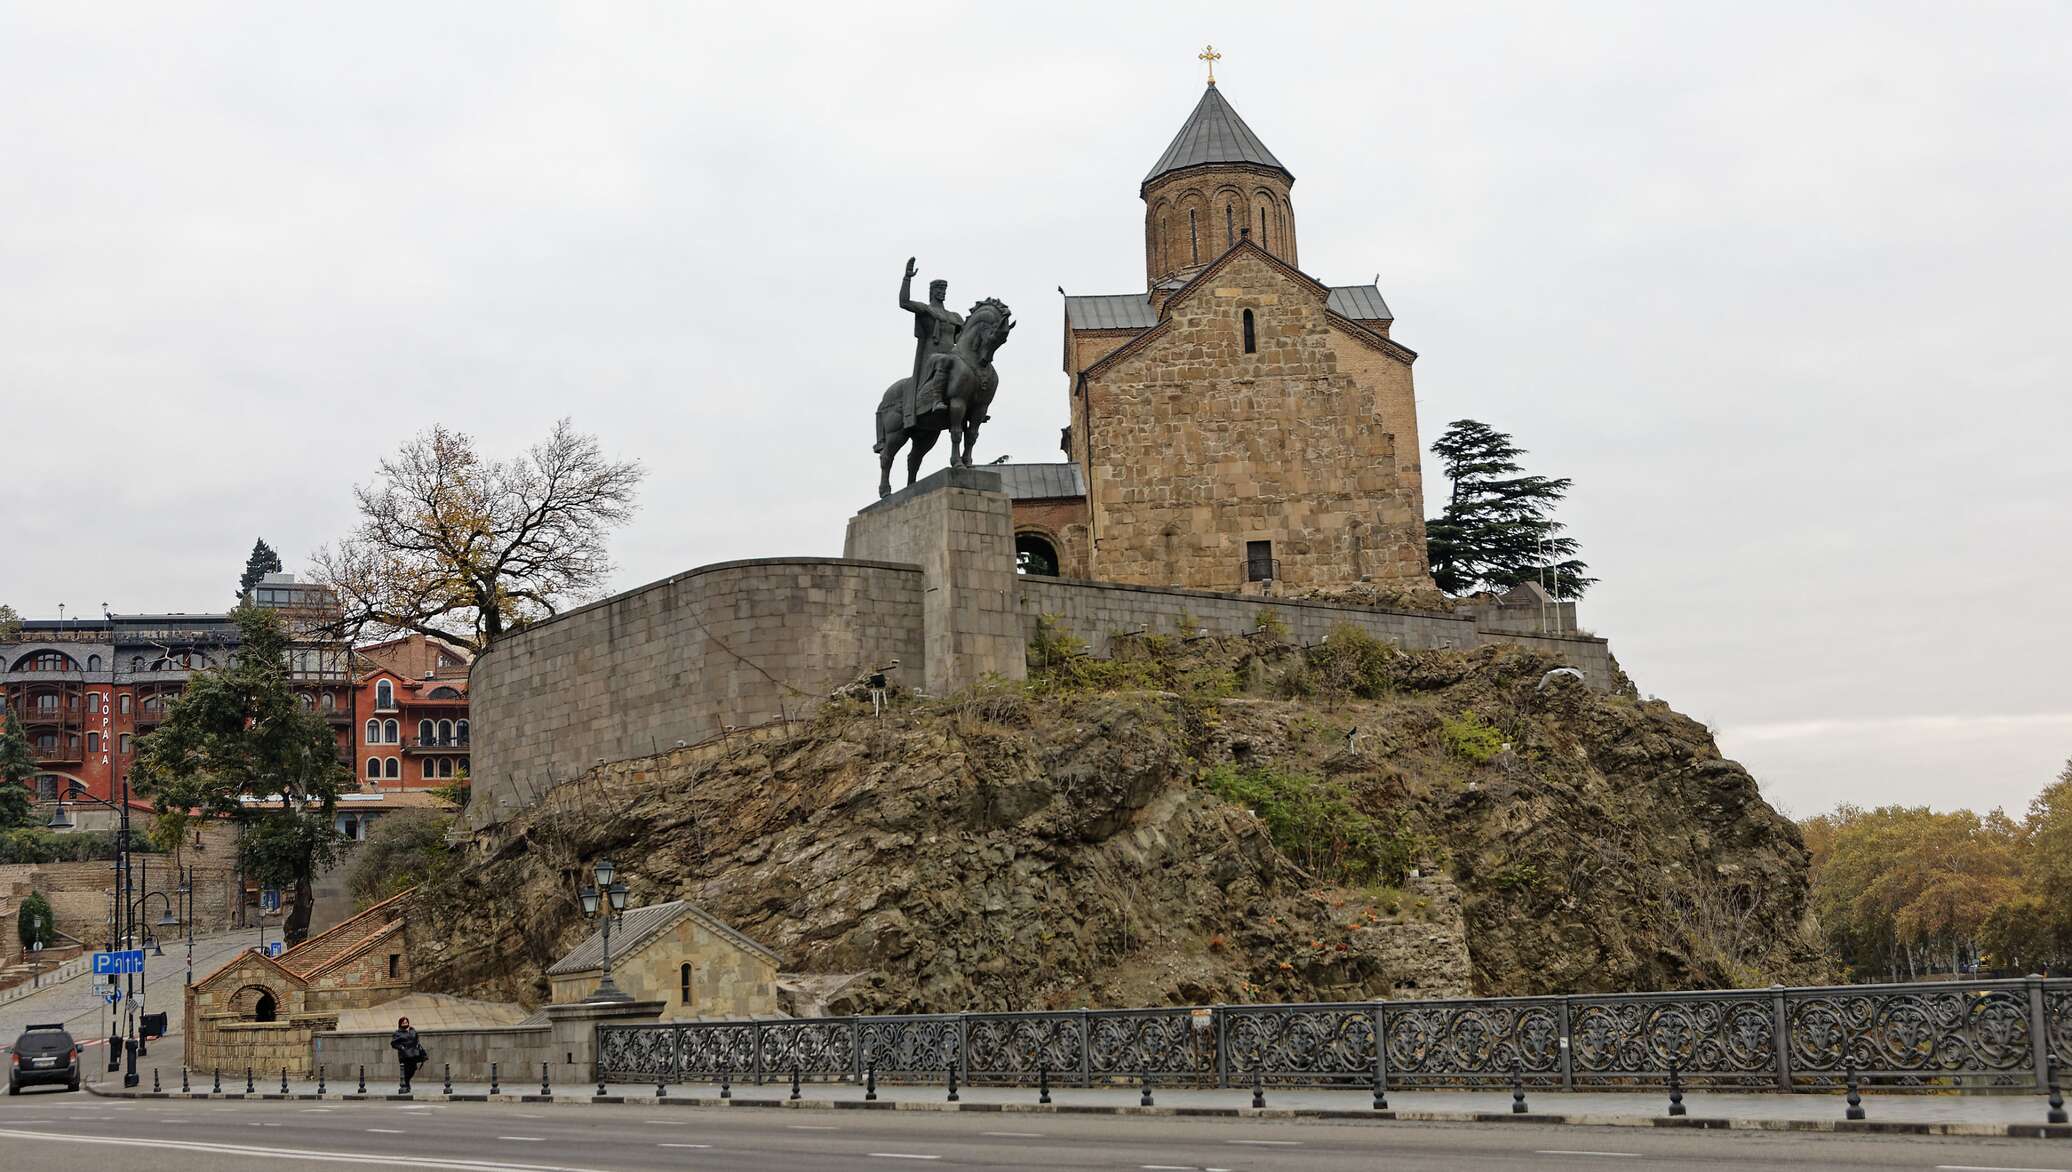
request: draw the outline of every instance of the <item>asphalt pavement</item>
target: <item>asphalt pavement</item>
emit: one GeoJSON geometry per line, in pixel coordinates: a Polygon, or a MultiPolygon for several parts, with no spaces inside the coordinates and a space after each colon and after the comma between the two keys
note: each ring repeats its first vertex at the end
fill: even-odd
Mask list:
{"type": "MultiPolygon", "coordinates": [[[[84,974],[0,1006],[0,1057],[5,1055],[22,1029],[30,1023],[63,1022],[90,1055],[105,1065],[105,1050],[98,1049],[109,1032],[109,1011],[90,975],[84,974]]],[[[163,943],[164,957],[147,956],[144,995],[140,1001],[144,1012],[166,1012],[172,1028],[177,1028],[183,1014],[183,991],[187,975],[185,937],[163,943]]],[[[239,950],[257,945],[260,938],[256,929],[196,939],[193,964],[195,979],[207,976],[239,950]]],[[[273,938],[278,939],[278,928],[273,929],[273,938]]]]}
{"type": "Polygon", "coordinates": [[[161,1172],[255,1166],[261,1161],[505,1172],[623,1169],[851,1170],[860,1168],[1121,1169],[1141,1172],[1396,1169],[1683,1169],[1867,1168],[1952,1172],[2072,1172],[2072,1143],[2059,1140],[1651,1130],[1567,1125],[1202,1119],[1183,1116],[1039,1116],[977,1112],[735,1109],[670,1111],[637,1105],[260,1101],[116,1100],[36,1089],[0,1102],[0,1149],[7,1167],[65,1170],[145,1167],[161,1172]]]}

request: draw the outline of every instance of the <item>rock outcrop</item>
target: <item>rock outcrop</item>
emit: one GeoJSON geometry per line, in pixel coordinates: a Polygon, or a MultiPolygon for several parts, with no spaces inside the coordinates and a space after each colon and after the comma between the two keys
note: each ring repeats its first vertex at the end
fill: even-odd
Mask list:
{"type": "Polygon", "coordinates": [[[1148,641],[1109,663],[1039,646],[1032,683],[896,705],[880,720],[865,705],[834,701],[812,720],[715,744],[602,766],[476,840],[465,864],[422,892],[413,960],[423,988],[539,1001],[542,969],[585,932],[575,894],[588,859],[611,854],[638,903],[688,897],[782,955],[789,971],[862,976],[826,983],[847,1011],[932,1011],[1670,988],[1796,980],[1820,975],[1817,951],[1801,942],[1807,863],[1795,826],[1763,803],[1746,771],[1720,756],[1705,728],[1656,702],[1586,691],[1545,656],[1510,647],[1405,654],[1350,634],[1304,652],[1262,636],[1148,641]]]}

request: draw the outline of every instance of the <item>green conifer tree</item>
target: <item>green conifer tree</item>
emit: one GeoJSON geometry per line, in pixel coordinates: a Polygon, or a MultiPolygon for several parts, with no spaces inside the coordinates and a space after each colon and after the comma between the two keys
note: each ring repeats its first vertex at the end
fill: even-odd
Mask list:
{"type": "Polygon", "coordinates": [[[282,572],[283,564],[276,551],[263,539],[258,539],[248,559],[247,565],[240,579],[238,591],[238,603],[242,604],[256,585],[268,574],[282,572]]]}
{"type": "Polygon", "coordinates": [[[32,797],[28,785],[39,770],[26,738],[16,723],[10,720],[0,724],[0,829],[24,826],[31,821],[32,797]]]}
{"type": "Polygon", "coordinates": [[[1501,589],[1526,581],[1544,581],[1556,598],[1578,598],[1596,579],[1584,576],[1587,564],[1577,559],[1578,541],[1562,535],[1564,526],[1552,518],[1552,510],[1570,488],[1572,480],[1524,474],[1517,458],[1525,454],[1508,435],[1476,420],[1454,421],[1430,449],[1440,458],[1453,489],[1441,516],[1427,521],[1428,556],[1436,586],[1456,596],[1480,589],[1501,589]]]}

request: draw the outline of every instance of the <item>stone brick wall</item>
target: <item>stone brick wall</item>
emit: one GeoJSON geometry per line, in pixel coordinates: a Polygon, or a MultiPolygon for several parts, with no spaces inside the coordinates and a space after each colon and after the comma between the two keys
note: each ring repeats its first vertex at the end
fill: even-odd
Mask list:
{"type": "MultiPolygon", "coordinates": [[[[665,1020],[704,1017],[772,1016],[780,1013],[776,993],[777,966],[765,958],[745,950],[714,933],[688,915],[627,958],[614,957],[614,983],[635,998],[658,1000],[666,1005],[661,1014],[665,1020]],[[690,999],[683,997],[681,965],[691,965],[690,999]]],[[[592,994],[600,982],[601,972],[593,971],[552,978],[552,1000],[559,1005],[579,1001],[592,994]]]]}
{"type": "MultiPolygon", "coordinates": [[[[30,891],[42,893],[52,907],[59,931],[75,938],[90,948],[106,947],[115,878],[111,861],[0,865],[0,893],[8,896],[8,909],[15,909],[30,891]]],[[[222,863],[197,863],[194,875],[195,934],[202,935],[223,931],[232,925],[239,896],[236,870],[222,863]]],[[[131,869],[139,905],[140,923],[166,933],[161,942],[169,945],[176,935],[184,939],[186,927],[158,929],[155,924],[169,903],[177,916],[182,908],[172,856],[151,856],[148,868],[143,865],[145,856],[138,855],[131,869]]],[[[4,930],[12,936],[14,922],[9,919],[4,930]]]]}
{"type": "Polygon", "coordinates": [[[923,662],[923,574],[915,565],[809,558],[733,562],[703,567],[585,607],[497,641],[472,667],[470,700],[475,714],[471,824],[484,826],[559,780],[575,776],[601,759],[624,759],[718,733],[724,725],[760,724],[778,713],[796,714],[869,668],[896,657],[918,669],[923,662]]]}
{"type": "MultiPolygon", "coordinates": [[[[514,1093],[537,1091],[542,1061],[554,1064],[556,1091],[581,1093],[591,1071],[562,1061],[566,1054],[553,1051],[553,1033],[547,1025],[418,1031],[427,1055],[427,1066],[418,1076],[420,1084],[435,1090],[449,1063],[456,1082],[487,1083],[493,1062],[502,1087],[514,1093]]],[[[313,1061],[326,1067],[326,1075],[334,1090],[351,1090],[363,1065],[372,1091],[391,1091],[400,1073],[389,1030],[348,1032],[326,1031],[315,1034],[312,1040],[313,1061]]]]}
{"type": "Polygon", "coordinates": [[[1422,540],[1423,507],[1410,376],[1411,352],[1379,339],[1359,340],[1329,317],[1321,291],[1251,248],[1240,248],[1186,295],[1168,305],[1166,324],[1086,377],[1083,404],[1075,403],[1075,447],[1083,445],[1091,494],[1092,575],[1101,580],[1231,591],[1244,588],[1248,542],[1270,542],[1279,580],[1295,587],[1346,585],[1367,576],[1378,582],[1429,585],[1422,540]],[[1245,313],[1252,313],[1256,352],[1243,350],[1245,313]]]}
{"type": "Polygon", "coordinates": [[[1589,687],[1602,690],[1612,685],[1612,661],[1606,640],[1592,636],[1539,636],[1481,629],[1471,615],[1371,609],[1308,601],[1106,583],[1023,577],[1020,581],[1019,607],[1026,637],[1033,638],[1039,616],[1053,616],[1063,630],[1084,641],[1095,655],[1107,655],[1113,635],[1132,632],[1181,633],[1178,619],[1184,614],[1214,634],[1258,630],[1260,615],[1270,610],[1288,627],[1290,639],[1304,644],[1320,642],[1340,623],[1350,623],[1377,637],[1410,649],[1468,648],[1488,643],[1509,642],[1548,651],[1584,672],[1589,687]]]}

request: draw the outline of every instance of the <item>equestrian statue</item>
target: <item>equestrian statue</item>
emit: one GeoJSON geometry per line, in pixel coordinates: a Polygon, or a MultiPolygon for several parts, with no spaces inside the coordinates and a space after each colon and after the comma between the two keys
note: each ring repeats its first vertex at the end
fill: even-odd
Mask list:
{"type": "Polygon", "coordinates": [[[918,270],[914,257],[908,259],[900,291],[899,306],[915,316],[915,357],[911,374],[894,382],[885,392],[876,411],[876,451],[881,462],[880,498],[891,494],[890,471],[898,451],[911,443],[907,461],[908,486],[914,483],[922,460],[946,430],[951,440],[950,467],[972,467],[971,455],[980,424],[984,422],[999,381],[991,360],[1014,326],[1009,308],[995,298],[982,299],[963,317],[946,308],[947,281],[931,281],[929,302],[915,302],[911,297],[912,281],[918,270]]]}

